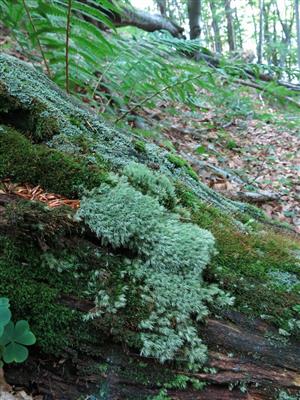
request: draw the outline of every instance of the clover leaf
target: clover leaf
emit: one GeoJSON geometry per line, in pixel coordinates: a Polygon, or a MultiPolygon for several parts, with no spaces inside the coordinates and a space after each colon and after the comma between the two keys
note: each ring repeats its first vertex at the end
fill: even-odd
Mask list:
{"type": "Polygon", "coordinates": [[[36,339],[34,335],[30,330],[28,322],[24,320],[20,320],[15,324],[11,321],[5,326],[3,334],[0,338],[0,346],[2,346],[2,357],[4,362],[8,363],[15,362],[19,363],[23,362],[27,359],[28,355],[28,351],[25,346],[31,345],[35,343],[36,339]]]}
{"type": "Polygon", "coordinates": [[[9,300],[6,298],[0,298],[0,337],[1,337],[4,331],[5,326],[8,324],[11,318],[11,313],[9,307],[9,300]]]}

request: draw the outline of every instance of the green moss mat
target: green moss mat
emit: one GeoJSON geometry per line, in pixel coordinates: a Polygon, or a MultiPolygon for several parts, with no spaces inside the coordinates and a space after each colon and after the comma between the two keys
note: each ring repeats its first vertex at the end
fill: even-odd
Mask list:
{"type": "MultiPolygon", "coordinates": [[[[295,310],[295,305],[300,304],[300,262],[298,254],[300,247],[300,241],[295,237],[274,232],[270,228],[252,220],[250,216],[243,215],[243,220],[251,223],[243,229],[239,229],[234,220],[228,215],[222,213],[217,209],[199,201],[190,191],[182,191],[182,187],[180,187],[181,198],[182,204],[190,209],[192,221],[202,227],[211,231],[215,237],[217,253],[214,257],[206,274],[207,279],[215,281],[223,288],[227,290],[235,296],[235,308],[254,317],[262,317],[282,328],[289,330],[293,319],[299,319],[299,312],[295,310]]],[[[299,330],[295,329],[293,333],[299,335],[299,330]]]]}
{"type": "Polygon", "coordinates": [[[90,188],[97,186],[106,179],[105,166],[101,169],[89,164],[86,160],[79,157],[75,158],[58,150],[52,149],[44,145],[34,145],[22,134],[13,129],[0,125],[0,178],[10,178],[15,181],[25,183],[30,183],[36,185],[40,185],[47,190],[70,197],[75,196],[81,186],[83,187],[90,188]]]}

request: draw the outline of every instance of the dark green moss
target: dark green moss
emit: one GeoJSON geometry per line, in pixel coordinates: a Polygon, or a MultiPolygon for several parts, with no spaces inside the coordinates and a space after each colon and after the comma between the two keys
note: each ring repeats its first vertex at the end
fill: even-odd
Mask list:
{"type": "MultiPolygon", "coordinates": [[[[217,282],[222,287],[235,296],[235,309],[256,317],[265,315],[278,326],[287,328],[289,319],[298,317],[293,309],[294,304],[300,304],[299,286],[287,290],[285,286],[275,285],[269,273],[273,271],[292,274],[300,279],[299,262],[293,252],[300,244],[291,237],[277,233],[252,219],[250,229],[240,227],[236,224],[236,220],[231,216],[222,212],[214,207],[200,201],[194,194],[180,183],[176,185],[177,195],[182,205],[190,209],[192,221],[201,227],[210,230],[213,234],[216,240],[217,253],[206,272],[206,279],[217,282]]],[[[242,221],[248,225],[251,221],[250,215],[244,214],[242,221]]]]}
{"type": "Polygon", "coordinates": [[[0,135],[0,178],[5,178],[9,177],[15,181],[30,183],[34,185],[41,185],[44,189],[58,193],[70,197],[76,196],[78,189],[82,186],[89,188],[99,185],[107,176],[105,170],[88,164],[85,160],[79,157],[75,158],[69,155],[43,145],[34,145],[23,135],[12,129],[1,126],[0,135]]]}
{"type": "Polygon", "coordinates": [[[175,379],[176,375],[171,369],[164,368],[160,365],[156,363],[147,362],[143,363],[133,358],[128,358],[128,368],[119,372],[120,376],[126,380],[127,379],[137,384],[148,386],[158,387],[162,387],[175,379]]]}
{"type": "Polygon", "coordinates": [[[138,152],[142,153],[146,153],[146,146],[144,141],[140,140],[135,140],[133,143],[134,147],[138,152]]]}
{"type": "Polygon", "coordinates": [[[52,254],[57,260],[58,264],[63,265],[68,261],[72,268],[58,272],[55,266],[50,266],[41,255],[41,250],[30,242],[24,243],[4,236],[0,236],[0,296],[9,297],[14,320],[23,319],[28,320],[37,339],[37,346],[45,353],[60,356],[67,348],[85,352],[84,346],[90,343],[99,344],[103,335],[93,323],[82,321],[83,313],[66,305],[64,301],[65,296],[85,298],[88,276],[86,263],[80,264],[81,260],[76,253],[76,249],[70,249],[69,254],[65,251],[61,254],[52,254]],[[85,275],[79,272],[85,270],[85,275]]]}
{"type": "Polygon", "coordinates": [[[186,165],[186,170],[189,175],[194,179],[197,181],[198,181],[198,176],[197,174],[192,167],[188,165],[187,167],[186,165]]]}
{"type": "Polygon", "coordinates": [[[184,168],[188,175],[189,175],[194,179],[198,181],[198,176],[196,172],[194,170],[189,164],[186,160],[177,155],[173,153],[169,153],[167,157],[169,161],[177,167],[180,168],[184,168]]]}
{"type": "Polygon", "coordinates": [[[181,168],[187,165],[187,161],[182,158],[179,156],[172,153],[169,153],[168,156],[168,160],[177,167],[180,168],[181,168]]]}

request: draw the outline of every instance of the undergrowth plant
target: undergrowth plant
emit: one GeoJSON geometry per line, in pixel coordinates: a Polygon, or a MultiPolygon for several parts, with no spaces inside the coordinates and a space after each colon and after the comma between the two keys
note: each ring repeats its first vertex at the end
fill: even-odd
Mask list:
{"type": "Polygon", "coordinates": [[[25,346],[33,345],[36,340],[34,334],[30,330],[28,322],[24,320],[20,320],[15,325],[11,320],[11,313],[8,298],[0,298],[0,368],[2,368],[4,363],[13,363],[11,362],[22,363],[28,358],[28,350],[25,346]]]}
{"type": "Polygon", "coordinates": [[[88,97],[92,103],[96,95],[97,102],[93,104],[101,111],[112,110],[115,104],[122,109],[135,109],[142,103],[148,106],[155,104],[158,99],[179,100],[193,107],[198,106],[198,87],[214,90],[214,79],[211,69],[203,64],[188,63],[176,55],[180,53],[192,54],[201,48],[196,41],[186,41],[174,38],[165,33],[143,34],[129,31],[123,38],[116,33],[108,35],[101,29],[105,27],[115,32],[114,26],[106,14],[121,11],[106,0],[90,1],[86,3],[76,0],[54,0],[50,2],[39,0],[16,0],[15,10],[25,9],[27,13],[11,13],[10,2],[4,0],[0,5],[0,10],[10,29],[14,29],[18,42],[25,46],[31,43],[27,51],[29,56],[35,48],[41,55],[48,73],[54,81],[64,88],[80,96],[88,97]]]}
{"type": "MultiPolygon", "coordinates": [[[[82,219],[103,243],[121,251],[128,249],[133,253],[133,259],[123,265],[111,281],[116,289],[108,288],[104,272],[99,271],[94,274],[94,281],[91,286],[91,291],[95,296],[95,308],[89,318],[101,317],[107,313],[115,314],[127,308],[130,295],[131,282],[134,282],[135,294],[138,298],[137,302],[142,309],[137,326],[142,355],[156,358],[163,362],[174,359],[183,361],[191,368],[197,368],[206,361],[206,347],[199,336],[197,324],[209,314],[208,304],[229,305],[233,300],[216,286],[207,284],[203,281],[202,273],[214,251],[214,239],[211,233],[193,224],[181,221],[178,214],[170,212],[160,204],[157,195],[157,175],[144,167],[141,174],[148,177],[145,182],[139,180],[141,173],[136,164],[125,168],[125,173],[130,177],[112,178],[113,185],[104,184],[88,193],[83,199],[76,218],[82,219]],[[133,182],[134,188],[129,182],[133,182]]],[[[173,195],[170,182],[166,186],[173,195]]]]}
{"type": "MultiPolygon", "coordinates": [[[[131,27],[123,28],[121,36],[117,32],[108,15],[122,13],[121,9],[107,0],[91,0],[87,2],[76,0],[54,0],[50,2],[39,0],[16,0],[12,5],[10,1],[3,0],[0,4],[3,23],[10,28],[16,39],[28,56],[36,60],[38,51],[41,55],[49,76],[63,88],[83,98],[85,102],[89,102],[101,113],[115,114],[121,112],[115,119],[116,122],[126,117],[141,106],[153,108],[160,102],[180,102],[194,109],[204,108],[208,106],[207,100],[223,97],[226,102],[232,117],[241,115],[244,117],[253,114],[253,105],[244,98],[241,102],[232,90],[231,84],[236,84],[236,78],[249,79],[249,72],[254,79],[265,73],[275,76],[279,73],[278,67],[241,63],[220,59],[218,68],[213,68],[205,62],[191,60],[193,55],[200,52],[210,57],[213,55],[196,40],[186,40],[175,38],[165,32],[144,33],[131,27]],[[111,30],[108,35],[103,28],[111,30]]],[[[274,82],[260,82],[263,92],[271,98],[284,100],[291,96],[287,89],[274,82]]],[[[279,72],[288,75],[291,80],[298,77],[297,71],[283,70],[279,72]]]]}

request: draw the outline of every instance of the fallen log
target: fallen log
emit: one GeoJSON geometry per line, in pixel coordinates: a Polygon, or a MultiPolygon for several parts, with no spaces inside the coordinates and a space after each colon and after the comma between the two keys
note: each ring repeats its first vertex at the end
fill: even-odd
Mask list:
{"type": "MultiPolygon", "coordinates": [[[[175,399],[241,399],[245,398],[274,399],[274,391],[287,390],[293,393],[299,390],[297,341],[278,351],[278,346],[268,342],[260,323],[249,327],[242,317],[236,319],[218,312],[220,319],[212,318],[196,322],[192,309],[189,317],[198,340],[208,345],[207,369],[192,373],[186,369],[186,358],[161,365],[156,359],[140,355],[140,322],[151,310],[142,295],[143,278],[131,276],[131,266],[142,268],[144,260],[138,257],[138,249],[123,242],[118,247],[87,228],[83,221],[73,219],[75,210],[68,207],[49,208],[45,204],[0,192],[0,294],[9,298],[14,318],[29,320],[31,328],[37,338],[37,342],[25,367],[9,366],[5,368],[8,383],[26,387],[28,391],[58,399],[71,399],[101,392],[106,399],[138,399],[156,395],[164,389],[175,399]],[[123,290],[126,294],[126,303],[114,303],[112,309],[87,320],[87,314],[95,305],[96,297],[103,299],[103,288],[113,296],[123,290]],[[203,379],[208,387],[202,388],[203,379]],[[240,392],[246,388],[249,394],[240,392]]],[[[180,228],[203,226],[219,227],[225,235],[224,247],[232,236],[238,240],[237,254],[245,237],[252,235],[240,221],[234,219],[235,215],[248,209],[244,204],[227,200],[199,182],[185,162],[151,145],[151,152],[137,150],[130,132],[123,133],[114,129],[79,106],[77,102],[64,95],[45,77],[26,64],[2,54],[0,58],[0,100],[5,106],[0,113],[0,178],[10,178],[15,184],[44,185],[48,192],[64,195],[64,201],[73,198],[83,200],[81,189],[113,191],[115,180],[122,179],[139,200],[137,204],[146,199],[157,205],[158,215],[164,210],[164,218],[174,218],[174,208],[178,203],[185,212],[168,222],[181,224],[180,228]],[[124,169],[129,160],[138,161],[140,170],[145,170],[144,164],[152,165],[155,172],[145,169],[155,188],[164,179],[171,211],[162,208],[158,201],[129,185],[124,169]],[[167,175],[154,175],[161,169],[167,175]],[[165,177],[177,183],[176,189],[165,177]],[[187,218],[190,226],[181,221],[187,218]]],[[[201,287],[200,297],[209,288],[216,291],[217,279],[209,269],[210,277],[200,276],[206,286],[201,287]]],[[[280,303],[281,307],[298,305],[298,297],[294,295],[280,303]]],[[[127,212],[132,204],[132,198],[121,197],[120,205],[127,212]]],[[[295,261],[283,252],[280,259],[291,265],[295,261]]],[[[256,246],[248,242],[245,251],[258,253],[256,246]]],[[[124,218],[112,219],[123,228],[124,218]]],[[[182,271],[179,267],[179,274],[170,271],[169,278],[178,277],[182,271]]],[[[235,269],[235,256],[230,257],[230,262],[235,269]]],[[[179,302],[186,300],[180,291],[179,302]]],[[[174,257],[175,248],[170,255],[170,263],[174,257]]],[[[187,299],[191,287],[186,285],[187,299]]],[[[151,308],[156,305],[156,300],[149,303],[151,308]]],[[[145,217],[139,225],[148,223],[145,217]]],[[[162,218],[160,228],[167,222],[162,218]]],[[[102,217],[98,212],[95,219],[102,217]]],[[[206,237],[213,238],[207,231],[206,237]]]]}
{"type": "MultiPolygon", "coordinates": [[[[122,4],[121,6],[114,1],[110,0],[112,4],[112,9],[110,10],[97,6],[113,23],[115,27],[133,26],[148,32],[161,31],[161,30],[169,32],[173,37],[183,37],[184,28],[180,26],[175,22],[165,16],[159,14],[155,14],[139,9],[137,9],[129,5],[122,4]]],[[[94,20],[92,16],[85,16],[86,19],[102,29],[106,29],[105,26],[100,24],[98,20],[94,20]]],[[[81,2],[90,4],[88,0],[80,0],[81,2]]]]}
{"type": "MultiPolygon", "coordinates": [[[[283,389],[295,394],[300,388],[300,350],[298,341],[280,348],[265,337],[267,332],[274,332],[274,328],[261,320],[250,321],[241,314],[224,314],[224,319],[208,319],[205,324],[199,327],[202,336],[210,349],[206,372],[191,373],[179,370],[171,364],[163,367],[165,379],[161,379],[161,366],[152,360],[138,355],[134,350],[114,344],[113,339],[105,333],[106,341],[102,344],[81,343],[81,349],[62,349],[60,358],[42,354],[37,346],[32,352],[25,369],[10,365],[6,370],[6,380],[17,387],[25,388],[30,392],[49,396],[55,399],[73,399],[80,395],[96,393],[101,387],[105,387],[110,399],[137,399],[142,393],[145,397],[153,396],[165,387],[169,396],[174,399],[186,400],[193,399],[274,399],[273,395],[275,390],[283,389]],[[206,387],[198,393],[189,382],[184,389],[169,388],[170,382],[177,374],[206,383],[206,387]],[[139,365],[146,379],[139,380],[133,367],[130,373],[127,365],[139,365]],[[89,372],[90,365],[106,364],[107,370],[98,372],[96,368],[89,372]],[[240,392],[245,386],[248,393],[240,392]]],[[[72,222],[66,212],[61,210],[59,220],[48,220],[49,226],[45,225],[45,232],[51,228],[52,235],[40,237],[37,233],[36,226],[43,220],[43,224],[48,223],[42,216],[55,211],[41,208],[27,208],[22,220],[18,214],[9,213],[10,218],[4,218],[6,208],[13,209],[21,202],[15,195],[0,195],[0,231],[19,238],[26,234],[26,240],[33,240],[43,253],[53,246],[53,235],[56,231],[65,232],[60,234],[60,246],[72,249],[90,241],[82,228],[75,227],[78,222],[72,222]],[[40,246],[39,240],[43,240],[43,246],[40,246]]],[[[93,308],[94,304],[91,300],[64,293],[57,295],[56,301],[59,305],[84,314],[93,308]]],[[[89,246],[101,248],[100,243],[90,242],[89,246]]]]}

